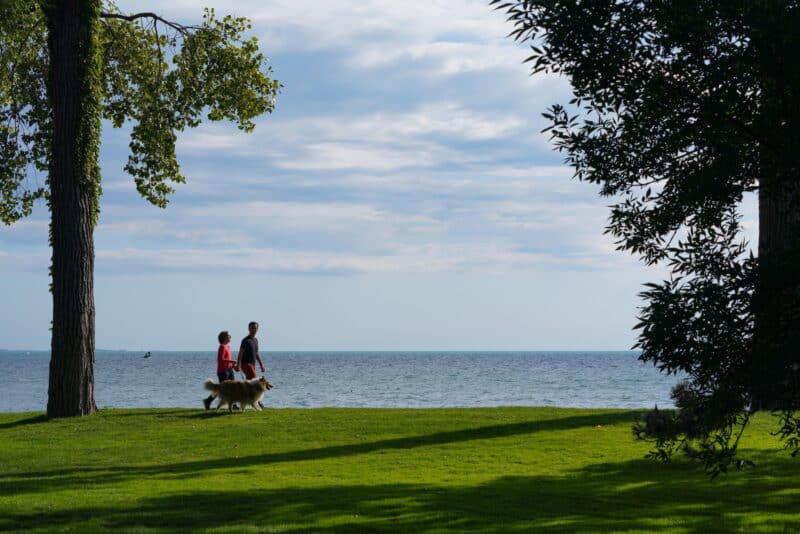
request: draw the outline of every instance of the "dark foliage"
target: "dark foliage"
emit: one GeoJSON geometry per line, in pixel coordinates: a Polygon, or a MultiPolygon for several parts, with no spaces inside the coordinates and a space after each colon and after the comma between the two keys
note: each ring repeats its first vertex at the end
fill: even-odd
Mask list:
{"type": "Polygon", "coordinates": [[[800,63],[796,55],[800,17],[799,2],[780,0],[687,0],[633,1],[611,0],[493,0],[489,3],[508,13],[513,39],[531,46],[532,73],[556,73],[569,77],[575,97],[566,105],[555,104],[543,115],[552,122],[545,130],[579,179],[600,185],[600,194],[614,199],[606,232],[616,238],[618,249],[639,255],[646,263],[668,265],[671,278],[645,286],[638,326],[641,357],[664,372],[687,377],[672,393],[678,412],[655,410],[633,428],[636,437],[655,441],[653,457],[667,460],[678,449],[702,461],[712,476],[747,463],[735,458],[739,437],[752,412],[764,408],[782,412],[782,428],[778,433],[796,454],[800,445],[800,421],[793,415],[798,406],[798,329],[800,314],[800,181],[798,175],[800,63]],[[760,214],[759,257],[754,256],[742,236],[739,209],[747,193],[758,194],[760,214]]]}

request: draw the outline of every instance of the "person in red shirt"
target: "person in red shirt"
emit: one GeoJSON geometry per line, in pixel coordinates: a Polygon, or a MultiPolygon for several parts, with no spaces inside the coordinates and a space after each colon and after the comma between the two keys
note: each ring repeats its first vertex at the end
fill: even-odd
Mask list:
{"type": "MultiPolygon", "coordinates": [[[[217,375],[220,383],[227,380],[235,380],[234,370],[236,369],[236,362],[233,361],[230,347],[228,345],[231,339],[231,336],[228,331],[221,331],[218,336],[218,340],[220,344],[217,355],[217,375]]],[[[210,406],[215,397],[212,395],[202,400],[206,410],[210,409],[210,406]]]]}

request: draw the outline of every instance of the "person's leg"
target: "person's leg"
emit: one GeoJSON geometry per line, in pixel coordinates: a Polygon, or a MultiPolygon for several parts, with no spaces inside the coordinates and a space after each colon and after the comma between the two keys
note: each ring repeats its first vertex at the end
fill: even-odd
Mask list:
{"type": "Polygon", "coordinates": [[[255,364],[242,364],[241,367],[242,371],[245,375],[247,380],[256,378],[255,364]]]}
{"type": "MultiPolygon", "coordinates": [[[[215,397],[212,392],[212,394],[207,397],[208,398],[203,399],[203,403],[206,410],[210,409],[211,404],[215,398],[215,397]]],[[[222,373],[217,373],[219,382],[221,383],[224,379],[223,376],[225,375],[222,373]]]]}
{"type": "MultiPolygon", "coordinates": [[[[242,364],[242,370],[245,374],[248,380],[256,378],[255,364],[242,364]]],[[[264,407],[264,406],[259,400],[257,403],[260,409],[264,407]]],[[[255,404],[254,407],[255,409],[255,404]]]]}
{"type": "MultiPolygon", "coordinates": [[[[235,376],[233,368],[227,368],[224,373],[219,376],[220,381],[231,381],[235,380],[235,376]]],[[[230,409],[240,410],[238,404],[234,403],[233,404],[230,409]]]]}

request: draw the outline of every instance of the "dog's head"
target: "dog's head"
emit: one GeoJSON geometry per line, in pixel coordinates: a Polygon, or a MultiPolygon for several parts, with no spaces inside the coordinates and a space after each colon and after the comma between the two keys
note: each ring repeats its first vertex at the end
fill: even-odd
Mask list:
{"type": "Polygon", "coordinates": [[[258,379],[259,386],[260,385],[264,391],[268,390],[273,388],[272,383],[268,382],[265,376],[263,376],[258,379]]]}

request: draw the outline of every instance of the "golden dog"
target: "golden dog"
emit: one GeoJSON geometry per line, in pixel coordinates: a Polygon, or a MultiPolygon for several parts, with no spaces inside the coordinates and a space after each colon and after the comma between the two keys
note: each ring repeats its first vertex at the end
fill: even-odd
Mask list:
{"type": "Polygon", "coordinates": [[[205,380],[204,387],[219,399],[217,410],[223,405],[227,404],[229,410],[232,414],[232,408],[234,403],[240,403],[242,413],[247,404],[251,405],[255,410],[262,411],[258,403],[265,392],[273,387],[263,376],[261,378],[243,382],[239,381],[225,381],[219,384],[215,383],[210,379],[205,380]]]}

